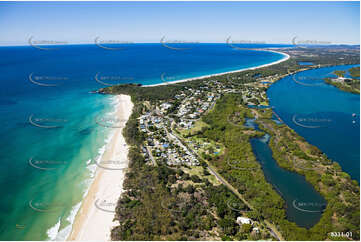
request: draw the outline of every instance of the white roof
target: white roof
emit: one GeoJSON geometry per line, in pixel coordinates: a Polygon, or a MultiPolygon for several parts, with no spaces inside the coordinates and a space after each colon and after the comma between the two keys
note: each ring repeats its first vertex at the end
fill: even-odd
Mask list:
{"type": "Polygon", "coordinates": [[[252,224],[253,223],[252,220],[246,217],[237,217],[237,223],[246,224],[252,224]]]}

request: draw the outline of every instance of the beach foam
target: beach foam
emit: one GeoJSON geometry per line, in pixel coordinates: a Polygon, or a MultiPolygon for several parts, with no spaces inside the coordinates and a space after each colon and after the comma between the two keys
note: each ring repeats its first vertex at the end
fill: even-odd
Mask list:
{"type": "Polygon", "coordinates": [[[50,241],[51,239],[51,241],[55,240],[58,234],[61,222],[61,220],[60,222],[61,218],[59,218],[58,222],[52,227],[47,230],[47,234],[50,241]]]}
{"type": "MultiPolygon", "coordinates": [[[[123,191],[123,182],[125,175],[123,169],[128,167],[128,161],[127,157],[128,151],[124,138],[122,135],[122,128],[120,128],[111,130],[105,141],[105,145],[99,149],[98,155],[95,160],[97,162],[115,160],[119,161],[120,166],[118,170],[112,170],[104,169],[94,164],[88,164],[88,169],[95,173],[95,177],[88,190],[87,190],[81,206],[76,216],[70,235],[68,236],[68,240],[110,240],[110,234],[111,228],[116,224],[113,222],[114,212],[108,212],[98,208],[96,204],[97,201],[110,201],[114,206],[113,210],[117,201],[123,191]]],[[[124,119],[128,119],[131,113],[133,105],[129,96],[121,95],[111,102],[116,108],[114,115],[118,118],[124,119]]]]}
{"type": "MultiPolygon", "coordinates": [[[[66,239],[70,234],[72,227],[74,221],[77,213],[79,210],[81,206],[81,202],[73,206],[73,207],[69,215],[66,220],[70,223],[70,224],[60,231],[58,233],[55,240],[58,241],[62,241],[66,240],[66,239]]],[[[60,224],[59,225],[60,227],[60,224]]]]}
{"type": "MultiPolygon", "coordinates": [[[[59,218],[58,222],[52,227],[47,230],[48,239],[52,241],[56,240],[59,241],[63,241],[67,239],[71,233],[74,221],[79,210],[81,208],[82,202],[79,203],[72,207],[69,215],[65,220],[70,223],[64,228],[60,230],[61,224],[61,218],[59,218]]],[[[106,137],[104,141],[104,145],[99,148],[95,157],[86,161],[86,167],[89,172],[89,179],[84,180],[83,184],[85,188],[83,192],[83,199],[88,195],[91,185],[94,182],[98,166],[92,161],[100,162],[102,158],[107,146],[112,139],[115,134],[115,130],[110,130],[106,137]]],[[[115,115],[120,104],[119,98],[115,97],[111,97],[111,101],[110,103],[112,106],[111,110],[104,115],[109,116],[115,115]]]]}

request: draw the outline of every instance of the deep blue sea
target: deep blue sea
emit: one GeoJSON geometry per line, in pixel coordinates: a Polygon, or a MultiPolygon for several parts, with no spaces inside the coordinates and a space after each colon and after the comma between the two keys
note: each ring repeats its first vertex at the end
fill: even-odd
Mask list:
{"type": "MultiPolygon", "coordinates": [[[[2,85],[0,89],[0,188],[3,193],[0,203],[0,240],[64,240],[70,231],[73,220],[94,174],[95,165],[91,161],[99,158],[111,131],[95,122],[96,118],[110,115],[114,108],[114,98],[88,92],[111,84],[126,83],[156,84],[162,82],[162,76],[169,80],[177,80],[258,66],[276,61],[284,58],[281,54],[270,52],[234,49],[225,44],[208,44],[188,45],[186,49],[171,49],[158,44],[130,44],[116,50],[105,49],[95,45],[68,45],[52,47],[48,50],[41,50],[31,46],[21,47],[0,47],[0,81],[2,85]]],[[[269,46],[256,45],[253,47],[280,47],[279,45],[269,46]]],[[[345,153],[339,148],[340,155],[345,153]]]]}
{"type": "Polygon", "coordinates": [[[351,179],[360,180],[360,95],[346,92],[324,82],[324,77],[337,77],[331,73],[336,70],[347,70],[357,65],[346,65],[321,68],[300,72],[294,75],[285,77],[274,84],[268,89],[267,94],[270,100],[270,104],[285,123],[312,144],[315,145],[331,159],[339,163],[344,171],[351,175],[351,179]]]}

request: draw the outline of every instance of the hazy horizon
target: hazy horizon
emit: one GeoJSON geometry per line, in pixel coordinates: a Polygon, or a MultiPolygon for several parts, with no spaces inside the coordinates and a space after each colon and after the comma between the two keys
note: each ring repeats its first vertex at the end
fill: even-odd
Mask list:
{"type": "Polygon", "coordinates": [[[57,41],[75,44],[92,44],[97,37],[105,43],[119,42],[158,43],[165,35],[165,41],[212,43],[224,43],[230,35],[235,42],[264,42],[272,44],[291,44],[293,38],[297,36],[298,40],[312,42],[328,42],[332,44],[341,44],[360,45],[360,2],[354,2],[35,2],[1,2],[0,7],[0,29],[4,30],[0,37],[0,46],[19,45],[28,45],[29,38],[33,36],[33,41],[57,41]]]}

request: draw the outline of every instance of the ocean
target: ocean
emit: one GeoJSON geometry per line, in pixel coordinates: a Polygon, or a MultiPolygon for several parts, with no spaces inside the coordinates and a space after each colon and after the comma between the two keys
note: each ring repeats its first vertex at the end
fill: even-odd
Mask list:
{"type": "MultiPolygon", "coordinates": [[[[179,49],[175,44],[172,49],[159,44],[127,44],[117,48],[92,45],[77,45],[51,46],[46,50],[30,46],[0,47],[0,79],[2,86],[0,90],[0,158],[1,162],[0,177],[0,188],[3,194],[0,204],[0,240],[65,240],[70,231],[72,223],[93,178],[96,167],[95,162],[101,155],[107,142],[112,133],[111,129],[96,123],[99,118],[110,118],[116,104],[113,97],[90,93],[104,86],[123,83],[139,83],[145,85],[150,85],[164,82],[164,76],[169,81],[177,80],[259,66],[283,59],[283,55],[272,52],[244,50],[235,49],[225,44],[189,44],[186,49],[179,49]]],[[[283,47],[279,45],[261,46],[253,45],[246,47],[283,47]]]]}

